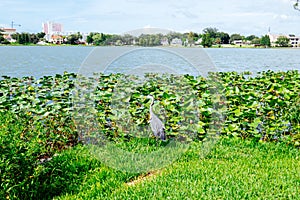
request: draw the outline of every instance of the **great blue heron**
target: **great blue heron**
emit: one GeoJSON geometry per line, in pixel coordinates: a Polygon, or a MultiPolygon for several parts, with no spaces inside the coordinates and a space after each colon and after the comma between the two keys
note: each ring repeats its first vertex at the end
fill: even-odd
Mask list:
{"type": "Polygon", "coordinates": [[[150,120],[149,120],[152,131],[155,137],[159,137],[162,141],[166,141],[165,127],[164,126],[162,122],[153,112],[152,107],[154,103],[154,99],[153,96],[149,95],[148,94],[147,98],[151,99],[150,110],[150,120]]]}

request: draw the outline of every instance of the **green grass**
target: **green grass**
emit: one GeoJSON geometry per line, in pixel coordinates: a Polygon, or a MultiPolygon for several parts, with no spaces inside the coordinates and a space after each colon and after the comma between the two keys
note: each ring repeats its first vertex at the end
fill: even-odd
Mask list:
{"type": "MultiPolygon", "coordinates": [[[[223,138],[219,141],[205,158],[201,158],[201,142],[195,142],[191,144],[189,149],[177,160],[162,169],[149,173],[153,175],[132,173],[120,171],[107,166],[90,153],[87,147],[80,145],[61,151],[57,151],[49,162],[39,165],[36,156],[44,152],[44,147],[39,145],[38,128],[27,136],[28,140],[24,142],[20,137],[24,127],[23,123],[8,115],[3,120],[0,131],[0,160],[0,199],[87,199],[300,199],[300,150],[285,143],[259,142],[234,138],[223,138]],[[130,185],[127,183],[136,183],[130,185]]],[[[165,145],[159,142],[157,144],[150,139],[142,139],[134,138],[128,141],[122,140],[118,141],[117,147],[129,152],[153,152],[165,145]]],[[[162,153],[161,158],[168,157],[162,153]]]]}
{"type": "Polygon", "coordinates": [[[199,158],[201,143],[194,143],[186,153],[180,159],[169,166],[154,173],[154,175],[144,178],[129,187],[126,183],[138,178],[137,174],[129,174],[111,169],[103,166],[91,170],[86,174],[86,178],[79,184],[76,192],[63,195],[54,199],[300,199],[300,155],[299,150],[279,143],[260,143],[236,139],[222,139],[204,159],[199,158]]]}

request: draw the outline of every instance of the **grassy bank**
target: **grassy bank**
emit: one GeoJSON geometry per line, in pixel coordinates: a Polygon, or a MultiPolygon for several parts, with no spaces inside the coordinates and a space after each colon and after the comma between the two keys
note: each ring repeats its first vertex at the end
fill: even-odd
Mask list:
{"type": "Polygon", "coordinates": [[[113,172],[108,180],[102,179],[103,173],[108,173],[109,169],[104,170],[100,169],[81,185],[78,193],[64,195],[56,199],[150,199],[299,199],[300,177],[299,171],[300,169],[299,151],[293,148],[280,144],[259,143],[237,139],[222,139],[205,159],[199,159],[199,149],[202,143],[194,143],[185,155],[176,162],[164,169],[146,174],[133,177],[127,176],[119,172],[113,172]],[[108,185],[108,188],[103,189],[108,185]]]}
{"type": "MultiPolygon", "coordinates": [[[[202,143],[198,141],[193,142],[185,153],[176,161],[167,167],[146,173],[135,174],[119,171],[103,164],[90,152],[86,146],[79,145],[61,151],[57,151],[50,161],[42,163],[36,158],[37,154],[45,151],[45,146],[39,142],[38,130],[27,135],[31,139],[24,143],[20,137],[24,130],[22,124],[7,115],[5,121],[2,116],[0,133],[1,145],[1,187],[0,194],[7,199],[128,199],[239,199],[299,199],[300,177],[300,153],[298,149],[283,143],[273,142],[257,142],[253,140],[230,137],[224,137],[216,144],[205,158],[200,158],[202,143]]],[[[118,145],[130,148],[135,147],[135,152],[140,150],[135,140],[130,141],[120,141],[118,145]]]]}

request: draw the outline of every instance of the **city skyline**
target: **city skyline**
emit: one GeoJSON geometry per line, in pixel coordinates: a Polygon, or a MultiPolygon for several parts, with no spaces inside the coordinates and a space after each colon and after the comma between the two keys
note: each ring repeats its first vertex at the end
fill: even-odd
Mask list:
{"type": "Polygon", "coordinates": [[[201,33],[204,28],[209,27],[215,27],[222,31],[230,33],[240,33],[244,35],[254,34],[259,36],[267,33],[270,27],[273,33],[293,34],[300,35],[300,31],[298,26],[300,18],[300,12],[293,9],[293,0],[269,0],[261,1],[257,0],[249,1],[232,0],[222,1],[221,0],[209,1],[183,0],[179,1],[163,0],[165,1],[153,0],[118,0],[104,1],[91,0],[89,1],[77,0],[72,1],[68,0],[63,2],[56,0],[41,3],[35,0],[17,0],[13,1],[7,0],[1,0],[0,5],[3,11],[0,23],[0,27],[10,27],[13,20],[18,32],[42,32],[42,23],[46,21],[51,21],[62,23],[65,31],[97,32],[121,34],[136,29],[147,27],[164,28],[170,30],[181,32],[187,32],[191,31],[201,33]]]}

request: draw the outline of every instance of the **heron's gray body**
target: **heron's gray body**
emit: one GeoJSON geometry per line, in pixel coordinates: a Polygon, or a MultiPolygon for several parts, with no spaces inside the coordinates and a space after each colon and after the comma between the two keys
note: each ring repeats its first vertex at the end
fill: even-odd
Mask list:
{"type": "Polygon", "coordinates": [[[150,110],[150,121],[149,119],[151,129],[155,137],[159,137],[160,139],[164,141],[166,140],[165,129],[165,128],[162,122],[153,112],[152,107],[154,102],[154,98],[150,95],[146,97],[151,99],[150,110]]]}

